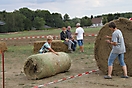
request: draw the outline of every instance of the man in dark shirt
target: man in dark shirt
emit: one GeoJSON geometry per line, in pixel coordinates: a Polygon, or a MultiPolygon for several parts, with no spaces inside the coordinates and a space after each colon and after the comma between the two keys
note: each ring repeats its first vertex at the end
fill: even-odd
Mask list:
{"type": "Polygon", "coordinates": [[[65,27],[63,27],[62,30],[61,34],[60,32],[60,37],[61,39],[64,43],[65,44],[68,46],[68,50],[71,51],[72,51],[71,47],[72,43],[72,41],[68,39],[68,35],[65,27]]]}
{"type": "Polygon", "coordinates": [[[74,52],[76,50],[77,42],[72,35],[71,28],[69,25],[67,28],[68,39],[72,41],[73,43],[72,44],[72,48],[74,52]]]}

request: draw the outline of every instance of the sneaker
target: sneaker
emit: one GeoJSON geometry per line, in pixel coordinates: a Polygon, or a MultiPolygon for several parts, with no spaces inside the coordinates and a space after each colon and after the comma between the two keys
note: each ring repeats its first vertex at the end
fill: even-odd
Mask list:
{"type": "Polygon", "coordinates": [[[121,78],[129,78],[129,76],[123,76],[125,75],[121,76],[121,78]]]}
{"type": "Polygon", "coordinates": [[[111,77],[107,75],[108,76],[104,76],[104,79],[112,79],[112,77],[111,77]]]}

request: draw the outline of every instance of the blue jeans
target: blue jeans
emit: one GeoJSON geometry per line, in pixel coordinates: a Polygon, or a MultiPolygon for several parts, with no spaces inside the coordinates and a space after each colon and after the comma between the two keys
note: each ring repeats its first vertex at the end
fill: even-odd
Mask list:
{"type": "Polygon", "coordinates": [[[73,51],[75,51],[77,46],[77,41],[76,40],[72,40],[73,44],[72,42],[72,47],[73,51]]]}
{"type": "Polygon", "coordinates": [[[117,56],[120,63],[121,66],[126,66],[125,62],[124,61],[124,53],[120,54],[113,53],[111,52],[109,57],[108,60],[108,66],[112,66],[114,62],[114,61],[116,58],[117,56]]]}

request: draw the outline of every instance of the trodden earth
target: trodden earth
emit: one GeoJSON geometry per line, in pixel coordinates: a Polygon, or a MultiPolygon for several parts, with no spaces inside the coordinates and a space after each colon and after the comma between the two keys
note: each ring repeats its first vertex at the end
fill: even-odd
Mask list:
{"type": "MultiPolygon", "coordinates": [[[[84,40],[85,53],[81,53],[79,52],[79,48],[78,46],[76,51],[72,53],[67,53],[70,55],[72,62],[71,68],[70,68],[68,72],[62,73],[56,75],[51,77],[45,78],[38,80],[28,80],[26,76],[24,75],[23,68],[25,62],[28,56],[32,55],[33,53],[33,41],[44,40],[46,39],[34,39],[16,40],[12,40],[4,41],[7,43],[8,49],[5,53],[5,88],[32,88],[35,86],[41,85],[47,83],[57,80],[62,79],[60,78],[65,78],[82,73],[89,71],[98,69],[96,62],[94,58],[94,46],[95,38],[97,37],[85,37],[84,40]]],[[[102,77],[106,74],[104,74],[100,71],[97,71],[97,72],[86,75],[85,75],[71,79],[60,82],[42,87],[43,88],[132,88],[132,80],[131,76],[129,79],[123,79],[119,77],[121,76],[113,76],[113,78],[111,79],[105,79],[102,77]]],[[[0,80],[1,84],[0,86],[2,86],[2,69],[0,69],[1,73],[1,75],[0,80]]],[[[97,32],[94,33],[98,33],[98,30],[97,32]]]]}

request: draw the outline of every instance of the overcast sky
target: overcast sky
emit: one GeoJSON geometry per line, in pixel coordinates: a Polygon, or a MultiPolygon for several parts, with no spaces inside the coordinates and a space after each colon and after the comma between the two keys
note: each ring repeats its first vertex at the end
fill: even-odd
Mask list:
{"type": "Polygon", "coordinates": [[[66,13],[71,17],[69,18],[80,17],[86,16],[90,17],[91,15],[95,16],[105,14],[111,13],[115,13],[120,12],[118,13],[127,12],[132,12],[132,5],[131,0],[1,0],[0,3],[0,11],[6,10],[7,12],[12,11],[20,9],[18,8],[26,7],[32,10],[36,10],[39,9],[44,10],[48,10],[52,13],[54,12],[61,13],[62,15],[62,16],[66,13]]]}

